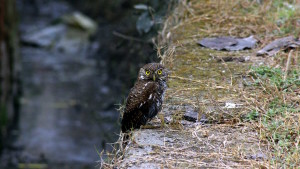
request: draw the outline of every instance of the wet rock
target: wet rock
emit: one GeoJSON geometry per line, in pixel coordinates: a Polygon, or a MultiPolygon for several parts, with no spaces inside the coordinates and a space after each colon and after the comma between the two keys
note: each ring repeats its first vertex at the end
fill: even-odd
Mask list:
{"type": "MultiPolygon", "coordinates": [[[[206,118],[205,114],[199,115],[200,114],[191,107],[187,107],[186,110],[186,111],[182,118],[184,118],[182,119],[190,122],[199,122],[201,124],[207,123],[208,121],[207,116],[206,118]]],[[[190,123],[182,122],[182,124],[188,124],[190,123]]]]}
{"type": "Polygon", "coordinates": [[[62,17],[63,23],[47,26],[41,29],[34,30],[26,33],[25,32],[21,39],[22,43],[26,45],[45,48],[57,51],[68,54],[80,54],[85,53],[89,50],[96,50],[98,49],[92,46],[90,40],[89,42],[89,37],[97,30],[97,26],[95,22],[90,19],[82,14],[77,12],[62,17]]]}
{"type": "Polygon", "coordinates": [[[257,52],[257,56],[261,56],[266,55],[271,56],[275,54],[282,49],[292,48],[296,48],[300,46],[300,39],[295,39],[295,37],[293,36],[288,36],[283,38],[277,39],[273,41],[257,52]]]}
{"type": "Polygon", "coordinates": [[[188,108],[187,107],[186,112],[183,117],[183,119],[189,121],[193,122],[197,122],[198,118],[198,112],[194,111],[192,108],[188,108]]]}
{"type": "Polygon", "coordinates": [[[140,34],[147,33],[150,31],[154,24],[154,22],[148,12],[149,11],[145,11],[138,19],[136,25],[136,27],[138,31],[140,34]]]}
{"type": "Polygon", "coordinates": [[[144,4],[137,4],[133,6],[135,7],[133,8],[140,10],[148,10],[150,7],[144,4]]]}
{"type": "Polygon", "coordinates": [[[67,26],[63,24],[60,24],[52,26],[46,27],[43,29],[30,32],[25,34],[21,39],[22,43],[26,45],[38,47],[45,48],[57,51],[59,51],[62,53],[74,54],[85,53],[90,48],[91,44],[89,40],[90,34],[90,33],[85,31],[70,27],[67,26]]]}
{"type": "Polygon", "coordinates": [[[63,16],[62,19],[66,24],[75,28],[83,29],[91,34],[95,33],[97,29],[97,25],[95,21],[94,21],[88,17],[79,12],[74,12],[74,13],[67,15],[63,16]]]}
{"type": "Polygon", "coordinates": [[[225,37],[209,38],[205,38],[201,40],[200,39],[197,43],[202,46],[213,49],[218,50],[236,51],[239,50],[250,49],[254,48],[256,43],[257,43],[257,40],[252,36],[245,38],[241,38],[229,37],[223,36],[225,37]]]}
{"type": "Polygon", "coordinates": [[[66,30],[66,26],[61,24],[60,25],[50,26],[40,30],[36,30],[25,34],[25,35],[21,37],[21,41],[25,44],[35,46],[44,47],[48,47],[52,45],[55,41],[58,38],[62,35],[63,35],[66,30]]]}
{"type": "Polygon", "coordinates": [[[71,28],[69,27],[67,30],[60,38],[56,39],[55,44],[53,47],[54,50],[57,50],[63,53],[74,54],[87,53],[87,51],[90,45],[89,37],[89,33],[77,29],[71,28]]]}

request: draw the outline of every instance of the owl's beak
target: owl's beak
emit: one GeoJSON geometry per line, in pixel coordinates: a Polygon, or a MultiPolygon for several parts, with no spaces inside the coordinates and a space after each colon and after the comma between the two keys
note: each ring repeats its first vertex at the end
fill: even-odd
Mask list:
{"type": "Polygon", "coordinates": [[[155,73],[153,76],[153,81],[155,81],[156,77],[155,78],[155,73]]]}

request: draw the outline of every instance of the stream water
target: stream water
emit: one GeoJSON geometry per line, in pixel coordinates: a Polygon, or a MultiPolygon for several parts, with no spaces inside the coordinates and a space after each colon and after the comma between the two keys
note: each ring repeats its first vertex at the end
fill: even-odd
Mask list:
{"type": "MultiPolygon", "coordinates": [[[[145,35],[137,32],[136,22],[140,16],[146,17],[144,10],[138,12],[132,7],[136,4],[142,2],[133,0],[129,1],[106,1],[98,0],[94,1],[66,0],[16,0],[20,18],[20,53],[22,60],[22,70],[21,74],[22,86],[21,108],[18,126],[19,130],[13,132],[14,137],[9,147],[4,150],[0,159],[0,167],[13,168],[51,168],[68,169],[95,168],[99,159],[98,152],[112,149],[109,143],[113,143],[118,139],[119,129],[119,113],[115,104],[122,103],[136,77],[139,67],[148,62],[158,61],[150,39],[156,35],[157,29],[145,35]],[[92,36],[90,31],[79,28],[77,24],[70,25],[63,17],[79,11],[89,15],[99,28],[92,36]]],[[[162,8],[167,1],[163,3],[157,0],[150,1],[144,0],[150,4],[154,4],[153,8],[162,8]]],[[[147,22],[140,21],[141,30],[148,30],[147,22]]],[[[159,16],[165,16],[164,12],[159,16]]],[[[158,17],[157,21],[162,22],[158,17]]]]}
{"type": "MultiPolygon", "coordinates": [[[[15,134],[17,139],[12,144],[12,148],[5,150],[0,161],[3,165],[22,168],[27,165],[36,164],[42,169],[45,164],[47,168],[95,168],[99,159],[98,151],[111,149],[109,144],[117,140],[119,132],[119,115],[114,104],[118,103],[125,93],[121,91],[123,84],[115,77],[110,77],[108,60],[98,54],[104,40],[97,38],[91,39],[88,33],[81,30],[72,28],[63,23],[55,24],[61,16],[77,11],[65,1],[52,1],[18,0],[17,5],[20,16],[20,27],[21,41],[20,54],[22,58],[22,74],[21,72],[23,90],[19,125],[19,131],[15,134]],[[32,40],[33,36],[38,38],[32,40]]],[[[101,33],[111,34],[111,27],[100,28],[101,33]]]]}
{"type": "MultiPolygon", "coordinates": [[[[71,39],[64,38],[53,42],[58,43],[63,43],[58,47],[47,47],[36,45],[26,43],[26,39],[22,38],[22,45],[20,50],[22,58],[22,71],[23,95],[21,99],[22,106],[19,125],[20,131],[16,144],[21,150],[18,163],[34,163],[61,164],[69,167],[73,166],[88,166],[93,168],[99,159],[97,152],[110,147],[106,143],[112,143],[117,139],[119,131],[118,122],[119,113],[112,106],[117,99],[112,87],[108,82],[105,63],[99,64],[96,59],[90,56],[95,55],[100,45],[96,42],[89,41],[85,33],[69,29],[61,35],[67,34],[73,31],[71,39]]],[[[19,7],[21,16],[20,29],[22,37],[26,35],[32,36],[40,30],[49,27],[50,23],[57,18],[67,13],[73,12],[73,10],[67,3],[60,1],[44,1],[42,5],[40,1],[31,1],[35,4],[29,4],[25,2],[19,2],[19,7]]],[[[54,32],[48,36],[57,36],[54,32]]],[[[40,40],[47,40],[47,38],[40,38],[40,40]]]]}

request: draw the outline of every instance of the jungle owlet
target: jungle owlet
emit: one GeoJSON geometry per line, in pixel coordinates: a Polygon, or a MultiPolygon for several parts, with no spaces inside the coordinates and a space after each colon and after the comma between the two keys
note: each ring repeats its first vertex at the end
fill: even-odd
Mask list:
{"type": "Polygon", "coordinates": [[[154,117],[156,116],[161,109],[165,91],[167,87],[168,71],[164,67],[164,66],[158,63],[150,63],[145,65],[140,69],[137,81],[132,89],[131,89],[126,101],[126,105],[123,116],[121,124],[122,132],[127,132],[133,129],[140,128],[141,125],[144,125],[154,117]]]}

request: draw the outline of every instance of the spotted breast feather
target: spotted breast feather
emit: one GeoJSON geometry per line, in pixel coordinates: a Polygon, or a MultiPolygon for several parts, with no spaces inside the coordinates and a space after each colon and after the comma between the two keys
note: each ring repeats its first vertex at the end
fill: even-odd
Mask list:
{"type": "Polygon", "coordinates": [[[131,130],[132,129],[140,128],[141,125],[144,125],[155,116],[159,112],[161,108],[161,96],[157,96],[161,92],[158,92],[160,87],[159,86],[156,82],[150,81],[138,81],[131,90],[126,102],[126,107],[123,116],[121,124],[122,126],[122,132],[126,132],[131,130]],[[158,102],[157,99],[160,103],[156,103],[158,102]]]}

